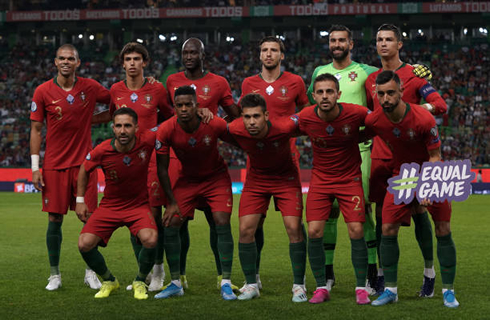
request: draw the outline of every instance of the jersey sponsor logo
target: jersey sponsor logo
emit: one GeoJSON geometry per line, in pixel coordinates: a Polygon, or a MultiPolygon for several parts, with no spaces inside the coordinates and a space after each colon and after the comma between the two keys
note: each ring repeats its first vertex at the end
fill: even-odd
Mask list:
{"type": "Polygon", "coordinates": [[[90,161],[91,159],[91,155],[89,152],[86,157],[86,160],[90,161]]]}
{"type": "Polygon", "coordinates": [[[274,88],[270,85],[266,88],[266,92],[268,95],[272,95],[274,92],[274,88]]]}
{"type": "Polygon", "coordinates": [[[162,145],[162,143],[158,140],[156,140],[155,145],[155,149],[157,150],[161,149],[162,145]]]}
{"type": "Polygon", "coordinates": [[[206,146],[210,146],[212,141],[212,139],[209,135],[205,135],[203,139],[203,141],[206,146]]]}
{"type": "Polygon", "coordinates": [[[66,100],[70,105],[74,103],[75,99],[70,93],[66,98],[66,100]]]}
{"type": "Polygon", "coordinates": [[[328,135],[331,136],[332,136],[335,130],[333,126],[330,125],[325,129],[328,135]]]}
{"type": "Polygon", "coordinates": [[[401,134],[400,130],[398,128],[394,128],[392,132],[396,138],[399,138],[401,134]]]}
{"type": "Polygon", "coordinates": [[[345,124],[342,128],[342,133],[343,131],[345,135],[349,135],[351,131],[351,126],[347,124],[345,124]]]}
{"type": "Polygon", "coordinates": [[[410,128],[407,132],[408,137],[409,135],[410,140],[414,140],[414,139],[416,135],[416,134],[414,130],[410,128]]]}
{"type": "Polygon", "coordinates": [[[194,147],[196,145],[197,141],[194,137],[192,137],[188,140],[188,144],[192,147],[194,147]]]}
{"type": "Polygon", "coordinates": [[[138,100],[138,96],[137,94],[133,92],[130,97],[131,101],[134,103],[138,100]]]}
{"type": "Polygon", "coordinates": [[[132,161],[132,160],[129,156],[125,156],[123,159],[123,163],[127,166],[131,166],[130,165],[132,161]]]}
{"type": "Polygon", "coordinates": [[[36,112],[37,110],[37,105],[33,100],[31,103],[31,112],[36,112]]]}
{"type": "Polygon", "coordinates": [[[354,82],[358,76],[358,75],[355,71],[351,71],[353,72],[350,72],[348,76],[352,83],[353,82],[354,82]]]}

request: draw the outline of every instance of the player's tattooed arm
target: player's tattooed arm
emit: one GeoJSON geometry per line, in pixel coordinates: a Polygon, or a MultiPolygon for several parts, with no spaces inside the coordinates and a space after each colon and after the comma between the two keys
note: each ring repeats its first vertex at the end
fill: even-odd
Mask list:
{"type": "Polygon", "coordinates": [[[162,218],[162,222],[163,226],[168,227],[172,219],[176,215],[181,216],[180,209],[175,198],[173,194],[168,172],[169,162],[170,161],[169,154],[157,154],[157,168],[158,176],[160,183],[168,201],[165,212],[162,218]]]}
{"type": "Polygon", "coordinates": [[[39,168],[39,157],[41,146],[42,138],[41,131],[42,133],[43,124],[42,122],[31,120],[30,147],[32,163],[32,182],[36,189],[40,191],[45,186],[42,175],[39,168]]]}
{"type": "Polygon", "coordinates": [[[82,164],[79,171],[77,183],[76,209],[75,210],[78,217],[81,221],[85,223],[88,219],[90,215],[86,204],[84,198],[89,177],[89,173],[85,169],[84,165],[82,164]]]}
{"type": "Polygon", "coordinates": [[[232,120],[239,118],[241,114],[241,111],[239,107],[235,104],[233,104],[233,105],[225,107],[222,107],[223,109],[226,113],[227,115],[222,118],[228,122],[234,121],[232,120]]]}

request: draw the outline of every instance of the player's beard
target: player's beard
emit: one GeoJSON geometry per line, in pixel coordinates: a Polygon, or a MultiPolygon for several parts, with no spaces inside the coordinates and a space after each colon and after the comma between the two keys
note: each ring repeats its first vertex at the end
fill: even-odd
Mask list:
{"type": "Polygon", "coordinates": [[[399,102],[399,99],[398,102],[393,104],[387,102],[382,105],[383,111],[386,113],[392,113],[395,109],[397,106],[399,102]]]}
{"type": "Polygon", "coordinates": [[[278,60],[278,62],[272,65],[267,65],[263,63],[263,65],[265,68],[265,69],[269,70],[273,70],[277,68],[278,67],[280,62],[278,60]]]}
{"type": "Polygon", "coordinates": [[[349,50],[348,49],[336,48],[332,48],[334,49],[330,49],[330,54],[334,60],[338,61],[342,61],[348,56],[349,52],[349,50]],[[336,56],[333,52],[333,51],[334,50],[342,50],[342,52],[339,56],[338,53],[336,56]]]}

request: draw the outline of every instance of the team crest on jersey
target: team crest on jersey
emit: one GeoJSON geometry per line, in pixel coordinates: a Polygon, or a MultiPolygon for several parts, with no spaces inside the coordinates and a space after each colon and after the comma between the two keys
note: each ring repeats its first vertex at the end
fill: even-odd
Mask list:
{"type": "Polygon", "coordinates": [[[209,86],[207,85],[206,85],[201,89],[204,94],[204,95],[208,95],[209,94],[211,90],[209,86]]]}
{"type": "Polygon", "coordinates": [[[274,92],[274,88],[270,85],[266,88],[266,92],[268,95],[272,95],[274,92]]]}
{"type": "Polygon", "coordinates": [[[351,82],[354,82],[358,76],[358,74],[354,71],[353,71],[349,73],[348,77],[350,78],[351,82]]]}
{"type": "Polygon", "coordinates": [[[137,94],[133,92],[130,97],[131,101],[134,103],[138,100],[138,96],[137,94]]]}
{"type": "Polygon", "coordinates": [[[396,138],[399,138],[401,133],[399,129],[398,128],[394,128],[393,131],[392,131],[396,138]]]}
{"type": "Polygon", "coordinates": [[[144,162],[146,160],[147,156],[147,151],[145,150],[141,150],[138,155],[140,159],[144,162]]]}
{"type": "Polygon", "coordinates": [[[412,141],[415,137],[415,132],[414,130],[410,128],[407,132],[407,134],[412,141]]]}
{"type": "Polygon", "coordinates": [[[80,97],[83,102],[85,102],[86,96],[84,92],[83,91],[80,93],[80,97]]]}
{"type": "Polygon", "coordinates": [[[145,97],[145,101],[148,103],[150,103],[152,100],[153,99],[151,94],[146,94],[145,97]]]}
{"type": "Polygon", "coordinates": [[[338,80],[340,81],[342,78],[341,74],[339,73],[338,73],[334,75],[337,79],[338,80]]]}
{"type": "Polygon", "coordinates": [[[343,131],[345,135],[349,135],[351,131],[351,126],[347,124],[342,127],[342,133],[343,131]]]}
{"type": "Polygon", "coordinates": [[[75,100],[75,98],[70,94],[66,97],[66,101],[70,104],[73,104],[75,100]]]}
{"type": "Polygon", "coordinates": [[[123,159],[123,163],[127,166],[130,166],[132,160],[129,156],[125,156],[123,159]]]}
{"type": "Polygon", "coordinates": [[[283,101],[286,101],[290,99],[291,98],[287,96],[288,90],[286,86],[281,86],[280,89],[281,96],[279,97],[278,98],[283,101]]]}
{"type": "Polygon", "coordinates": [[[264,146],[264,143],[263,142],[259,142],[255,145],[261,150],[263,150],[264,146]]]}
{"type": "Polygon", "coordinates": [[[203,139],[203,141],[206,146],[210,146],[212,141],[212,139],[209,135],[205,135],[203,139]]]}
{"type": "Polygon", "coordinates": [[[48,198],[44,198],[44,203],[47,205],[49,203],[49,199],[48,198]]]}
{"type": "Polygon", "coordinates": [[[196,145],[197,141],[194,137],[192,137],[188,140],[188,144],[192,147],[194,147],[196,145]]]}
{"type": "Polygon", "coordinates": [[[280,144],[278,143],[280,142],[277,141],[273,142],[273,146],[276,148],[278,148],[280,144]]]}
{"type": "Polygon", "coordinates": [[[89,152],[86,157],[86,160],[90,161],[91,159],[91,155],[89,152]]]}
{"type": "Polygon", "coordinates": [[[33,101],[32,100],[31,107],[31,112],[33,112],[37,111],[37,104],[33,101]]]}
{"type": "Polygon", "coordinates": [[[326,133],[327,132],[329,136],[332,136],[335,130],[334,130],[333,126],[329,125],[326,129],[326,133]]]}

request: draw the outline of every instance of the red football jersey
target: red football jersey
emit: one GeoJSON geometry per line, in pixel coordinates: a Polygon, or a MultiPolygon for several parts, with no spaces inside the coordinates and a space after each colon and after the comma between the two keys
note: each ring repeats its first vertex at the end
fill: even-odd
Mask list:
{"type": "MultiPolygon", "coordinates": [[[[394,71],[399,76],[402,83],[403,91],[403,101],[414,104],[420,104],[422,99],[431,104],[435,109],[435,115],[446,113],[447,109],[446,103],[438,93],[427,80],[418,77],[413,74],[413,68],[411,65],[403,63],[401,67],[394,71]]],[[[377,98],[375,90],[376,86],[375,82],[377,75],[384,70],[381,69],[369,75],[365,83],[367,101],[369,109],[375,110],[381,107],[377,98]]],[[[392,157],[391,152],[379,137],[375,137],[374,139],[371,157],[374,159],[391,159],[392,157]]]]}
{"type": "Polygon", "coordinates": [[[118,152],[114,147],[115,139],[109,139],[104,141],[88,154],[83,164],[87,173],[100,166],[104,172],[106,185],[103,198],[98,206],[108,208],[114,211],[119,210],[129,210],[148,204],[147,176],[149,161],[155,145],[155,132],[151,131],[138,131],[136,138],[136,144],[129,152],[125,153],[118,152]]]}
{"type": "Polygon", "coordinates": [[[296,112],[296,107],[301,106],[308,105],[309,101],[306,94],[306,90],[304,82],[302,78],[289,72],[283,72],[274,82],[269,83],[262,79],[260,74],[246,78],[242,84],[242,94],[240,99],[247,94],[252,93],[257,93],[263,96],[266,101],[268,111],[271,119],[290,116],[296,112]]]}
{"type": "Polygon", "coordinates": [[[305,108],[299,114],[299,118],[300,130],[309,136],[311,140],[313,149],[313,159],[312,178],[315,177],[322,183],[327,184],[342,184],[361,179],[361,172],[360,168],[361,160],[358,144],[359,136],[359,127],[364,125],[365,118],[369,111],[368,109],[360,105],[345,103],[340,103],[340,113],[334,121],[327,122],[319,118],[316,105],[305,108]]]}
{"type": "Polygon", "coordinates": [[[197,100],[200,108],[206,108],[216,115],[219,106],[226,107],[230,106],[234,104],[230,87],[226,79],[210,72],[207,72],[201,79],[191,80],[186,77],[185,71],[170,75],[167,79],[166,86],[171,98],[172,104],[174,104],[174,94],[176,89],[182,86],[191,86],[196,90],[197,100]]]}
{"type": "Polygon", "coordinates": [[[156,149],[158,154],[169,154],[171,147],[182,165],[179,176],[195,181],[201,181],[212,175],[227,171],[227,167],[218,150],[217,139],[227,135],[227,128],[226,121],[220,118],[216,117],[207,124],[201,122],[197,130],[192,133],[188,133],[183,130],[177,119],[176,115],[158,127],[156,149]]]}
{"type": "Polygon", "coordinates": [[[287,179],[290,177],[297,177],[298,173],[297,167],[293,161],[289,140],[292,134],[297,131],[298,127],[297,122],[289,118],[283,119],[277,119],[268,123],[269,129],[267,136],[261,139],[257,139],[250,135],[246,129],[242,118],[238,118],[228,125],[229,132],[244,151],[246,151],[249,157],[250,163],[248,167],[247,177],[258,178],[264,180],[278,180],[287,179]]]}
{"type": "Polygon", "coordinates": [[[415,162],[419,164],[429,160],[428,150],[439,148],[441,143],[439,138],[437,126],[434,118],[431,113],[419,105],[407,103],[407,111],[401,122],[395,124],[388,119],[383,110],[379,108],[366,117],[366,129],[375,133],[388,147],[392,151],[394,162],[395,174],[399,173],[399,169],[403,163],[415,162]]]}
{"type": "Polygon", "coordinates": [[[110,104],[110,95],[108,90],[94,80],[85,78],[77,77],[74,87],[69,91],[63,90],[57,83],[55,78],[42,84],[35,90],[32,101],[30,119],[35,121],[42,122],[46,121],[47,130],[46,135],[46,146],[43,169],[63,169],[81,165],[88,152],[92,149],[91,132],[91,122],[95,107],[97,102],[105,104],[110,104]]]}
{"type": "Polygon", "coordinates": [[[152,84],[148,83],[145,78],[145,84],[138,90],[130,90],[126,85],[125,81],[121,81],[116,83],[112,86],[110,91],[111,95],[111,107],[110,111],[112,115],[115,110],[124,107],[132,108],[138,114],[138,123],[140,130],[148,130],[156,126],[158,122],[158,112],[162,114],[165,119],[171,118],[173,115],[173,110],[169,105],[167,92],[163,84],[156,82],[152,84]]]}

